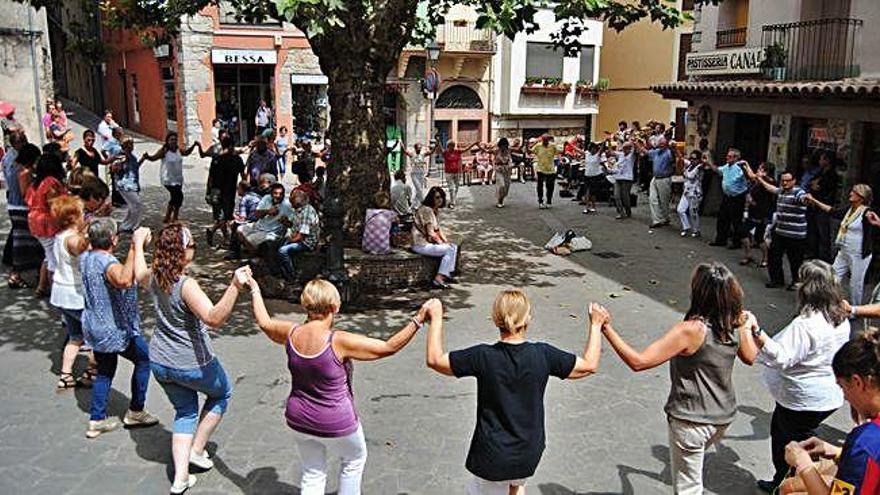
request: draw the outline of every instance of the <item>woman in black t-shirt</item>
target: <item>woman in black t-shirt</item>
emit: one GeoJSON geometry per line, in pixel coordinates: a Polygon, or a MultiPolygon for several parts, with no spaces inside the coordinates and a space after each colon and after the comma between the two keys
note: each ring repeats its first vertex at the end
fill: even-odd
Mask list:
{"type": "MultiPolygon", "coordinates": [[[[743,239],[744,257],[741,261],[740,265],[748,265],[754,262],[750,251],[757,246],[761,252],[761,260],[757,266],[767,268],[768,246],[764,239],[767,227],[770,221],[771,214],[775,204],[775,197],[758,182],[751,184],[747,198],[747,217],[743,231],[744,235],[743,239]]],[[[775,169],[771,164],[761,163],[758,167],[756,174],[761,177],[769,184],[775,184],[775,169]]]]}
{"type": "Polygon", "coordinates": [[[498,295],[493,306],[493,320],[500,332],[500,340],[492,345],[482,344],[449,353],[443,351],[442,307],[427,306],[430,323],[427,340],[427,362],[429,367],[442,374],[458,377],[473,376],[477,378],[477,420],[465,466],[474,476],[467,493],[471,495],[507,493],[525,485],[526,479],[534,474],[545,447],[544,414],[544,394],[549,376],[578,380],[597,371],[600,353],[600,335],[607,313],[597,305],[590,304],[590,324],[587,343],[582,357],[562,351],[550,344],[526,341],[526,332],[531,320],[530,305],[526,296],[521,290],[505,290],[498,295]]]}
{"type": "Polygon", "coordinates": [[[90,170],[93,175],[100,178],[99,169],[99,165],[108,165],[112,160],[106,158],[101,151],[94,147],[95,139],[95,134],[92,130],[86,129],[83,134],[83,146],[74,152],[73,168],[84,167],[90,170]]]}
{"type": "Polygon", "coordinates": [[[245,180],[245,166],[242,159],[235,150],[234,143],[231,135],[225,134],[220,137],[221,152],[212,157],[207,183],[206,200],[212,206],[214,225],[206,230],[208,244],[213,246],[214,235],[217,230],[221,231],[225,239],[228,239],[228,223],[233,220],[238,181],[245,180]]]}

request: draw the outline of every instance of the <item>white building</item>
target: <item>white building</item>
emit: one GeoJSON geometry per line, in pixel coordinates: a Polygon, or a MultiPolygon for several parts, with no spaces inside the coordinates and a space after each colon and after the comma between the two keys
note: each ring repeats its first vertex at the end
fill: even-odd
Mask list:
{"type": "Polygon", "coordinates": [[[579,40],[582,47],[578,56],[566,57],[561,50],[553,50],[551,36],[557,25],[552,10],[544,9],[535,14],[535,19],[540,29],[530,34],[520,33],[512,40],[499,36],[492,62],[491,126],[493,138],[526,139],[546,133],[562,137],[584,134],[590,139],[593,135],[593,122],[598,111],[598,96],[587,86],[596,83],[599,72],[599,53],[602,43],[603,25],[597,21],[586,21],[587,28],[579,40]]]}

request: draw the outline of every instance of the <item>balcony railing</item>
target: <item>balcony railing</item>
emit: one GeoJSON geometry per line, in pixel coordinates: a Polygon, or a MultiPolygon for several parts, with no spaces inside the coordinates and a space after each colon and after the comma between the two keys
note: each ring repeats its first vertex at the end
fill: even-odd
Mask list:
{"type": "Polygon", "coordinates": [[[747,31],[747,27],[741,27],[737,28],[716,31],[716,48],[720,49],[722,48],[741,47],[746,45],[747,31]]]}
{"type": "Polygon", "coordinates": [[[860,76],[861,29],[864,23],[861,19],[829,18],[784,24],[768,25],[763,27],[762,40],[764,48],[771,47],[766,53],[775,52],[782,55],[782,63],[768,64],[784,67],[784,80],[830,80],[860,76]]]}
{"type": "Polygon", "coordinates": [[[478,29],[474,22],[458,20],[447,20],[444,24],[437,27],[437,40],[443,47],[444,51],[473,52],[482,52],[491,53],[495,51],[493,31],[486,29],[478,29]]]}

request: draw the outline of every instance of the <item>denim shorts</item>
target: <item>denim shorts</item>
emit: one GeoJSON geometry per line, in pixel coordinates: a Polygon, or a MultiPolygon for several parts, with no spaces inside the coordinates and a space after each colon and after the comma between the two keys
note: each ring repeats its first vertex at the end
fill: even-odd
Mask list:
{"type": "Polygon", "coordinates": [[[175,410],[175,418],[173,428],[173,433],[194,434],[197,428],[199,417],[199,407],[198,392],[207,395],[203,408],[206,413],[211,412],[222,416],[228,407],[228,403],[232,395],[232,389],[226,373],[217,357],[200,368],[180,369],[165,366],[151,361],[151,369],[154,377],[164,390],[175,410]]]}
{"type": "Polygon", "coordinates": [[[69,340],[81,342],[84,340],[84,336],[81,319],[82,311],[84,310],[76,310],[61,308],[57,308],[61,311],[67,332],[69,340]]]}

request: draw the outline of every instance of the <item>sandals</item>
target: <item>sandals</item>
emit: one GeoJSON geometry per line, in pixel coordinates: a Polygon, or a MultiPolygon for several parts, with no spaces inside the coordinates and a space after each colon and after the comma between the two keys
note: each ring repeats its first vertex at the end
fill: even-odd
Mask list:
{"type": "Polygon", "coordinates": [[[56,392],[60,392],[77,387],[78,381],[74,377],[72,373],[65,373],[63,372],[59,375],[59,379],[56,385],[56,392]]]}
{"type": "Polygon", "coordinates": [[[30,287],[28,283],[22,279],[17,275],[7,277],[7,282],[8,288],[13,289],[29,288],[30,287]]]}

